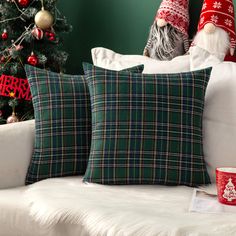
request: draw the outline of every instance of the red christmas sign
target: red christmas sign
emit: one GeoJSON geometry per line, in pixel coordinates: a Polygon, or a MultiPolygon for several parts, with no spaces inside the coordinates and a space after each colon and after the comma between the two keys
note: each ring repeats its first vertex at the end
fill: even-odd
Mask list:
{"type": "Polygon", "coordinates": [[[1,75],[0,80],[0,96],[12,97],[14,93],[14,96],[15,98],[27,100],[31,100],[32,96],[31,95],[29,84],[27,79],[17,78],[12,76],[6,75],[1,75]]]}

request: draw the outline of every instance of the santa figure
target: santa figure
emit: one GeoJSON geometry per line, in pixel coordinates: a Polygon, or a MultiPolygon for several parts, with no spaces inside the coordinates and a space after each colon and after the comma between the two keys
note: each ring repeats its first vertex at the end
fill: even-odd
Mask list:
{"type": "Polygon", "coordinates": [[[155,59],[162,60],[170,60],[177,56],[185,54],[189,48],[188,34],[189,20],[189,0],[163,0],[158,10],[153,24],[151,27],[150,32],[147,43],[144,50],[144,55],[155,59]]]}
{"type": "Polygon", "coordinates": [[[198,27],[198,31],[195,37],[193,42],[193,46],[195,45],[206,50],[210,53],[216,56],[223,60],[227,54],[233,56],[234,54],[236,42],[234,10],[233,0],[204,0],[199,22],[198,27]]]}

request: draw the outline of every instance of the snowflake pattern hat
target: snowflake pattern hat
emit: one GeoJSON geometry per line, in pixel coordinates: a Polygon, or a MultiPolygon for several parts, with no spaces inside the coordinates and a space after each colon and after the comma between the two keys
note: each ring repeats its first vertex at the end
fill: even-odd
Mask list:
{"type": "Polygon", "coordinates": [[[235,50],[236,40],[235,28],[234,9],[233,0],[204,0],[202,10],[198,27],[198,31],[202,30],[207,23],[211,23],[215,25],[217,27],[221,28],[227,32],[229,34],[231,47],[234,51],[235,50]]]}
{"type": "Polygon", "coordinates": [[[189,18],[189,0],[163,0],[157,12],[157,14],[155,20],[159,19],[163,19],[164,20],[171,25],[177,30],[183,34],[184,45],[185,51],[188,51],[189,45],[188,38],[189,18]]]}

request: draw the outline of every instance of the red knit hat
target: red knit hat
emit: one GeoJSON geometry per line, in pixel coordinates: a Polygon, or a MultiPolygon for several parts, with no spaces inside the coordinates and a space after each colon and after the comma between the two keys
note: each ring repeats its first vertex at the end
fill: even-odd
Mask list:
{"type": "Polygon", "coordinates": [[[233,0],[204,0],[202,10],[198,27],[198,31],[202,30],[207,23],[211,23],[215,25],[217,27],[221,28],[226,31],[229,35],[232,49],[235,49],[236,41],[235,27],[234,10],[233,0]]]}
{"type": "Polygon", "coordinates": [[[189,0],[163,0],[158,10],[156,15],[155,20],[159,19],[163,19],[164,20],[175,28],[184,35],[184,41],[185,51],[187,51],[189,46],[188,39],[189,18],[189,0]]]}
{"type": "Polygon", "coordinates": [[[163,19],[168,23],[174,27],[179,31],[188,36],[189,18],[189,0],[163,0],[157,12],[156,19],[163,19]]]}

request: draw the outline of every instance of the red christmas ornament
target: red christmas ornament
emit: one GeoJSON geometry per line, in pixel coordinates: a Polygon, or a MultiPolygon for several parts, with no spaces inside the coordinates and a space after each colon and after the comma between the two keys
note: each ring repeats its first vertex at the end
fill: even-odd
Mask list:
{"type": "Polygon", "coordinates": [[[7,40],[8,38],[8,34],[6,30],[5,29],[1,36],[3,40],[7,40]]]}
{"type": "Polygon", "coordinates": [[[21,8],[24,8],[28,6],[30,2],[30,0],[17,0],[18,4],[21,8]]]}
{"type": "Polygon", "coordinates": [[[43,37],[43,30],[39,29],[41,28],[36,27],[34,28],[33,29],[31,32],[34,37],[38,40],[41,40],[43,37]]]}
{"type": "Polygon", "coordinates": [[[3,55],[0,59],[1,64],[2,63],[6,62],[6,59],[3,55]]]}
{"type": "Polygon", "coordinates": [[[31,65],[36,66],[37,65],[39,61],[38,62],[38,57],[32,52],[30,56],[28,57],[27,62],[31,65]]]}
{"type": "Polygon", "coordinates": [[[56,40],[56,36],[54,32],[46,31],[46,33],[45,34],[49,41],[55,41],[56,40]]]}

